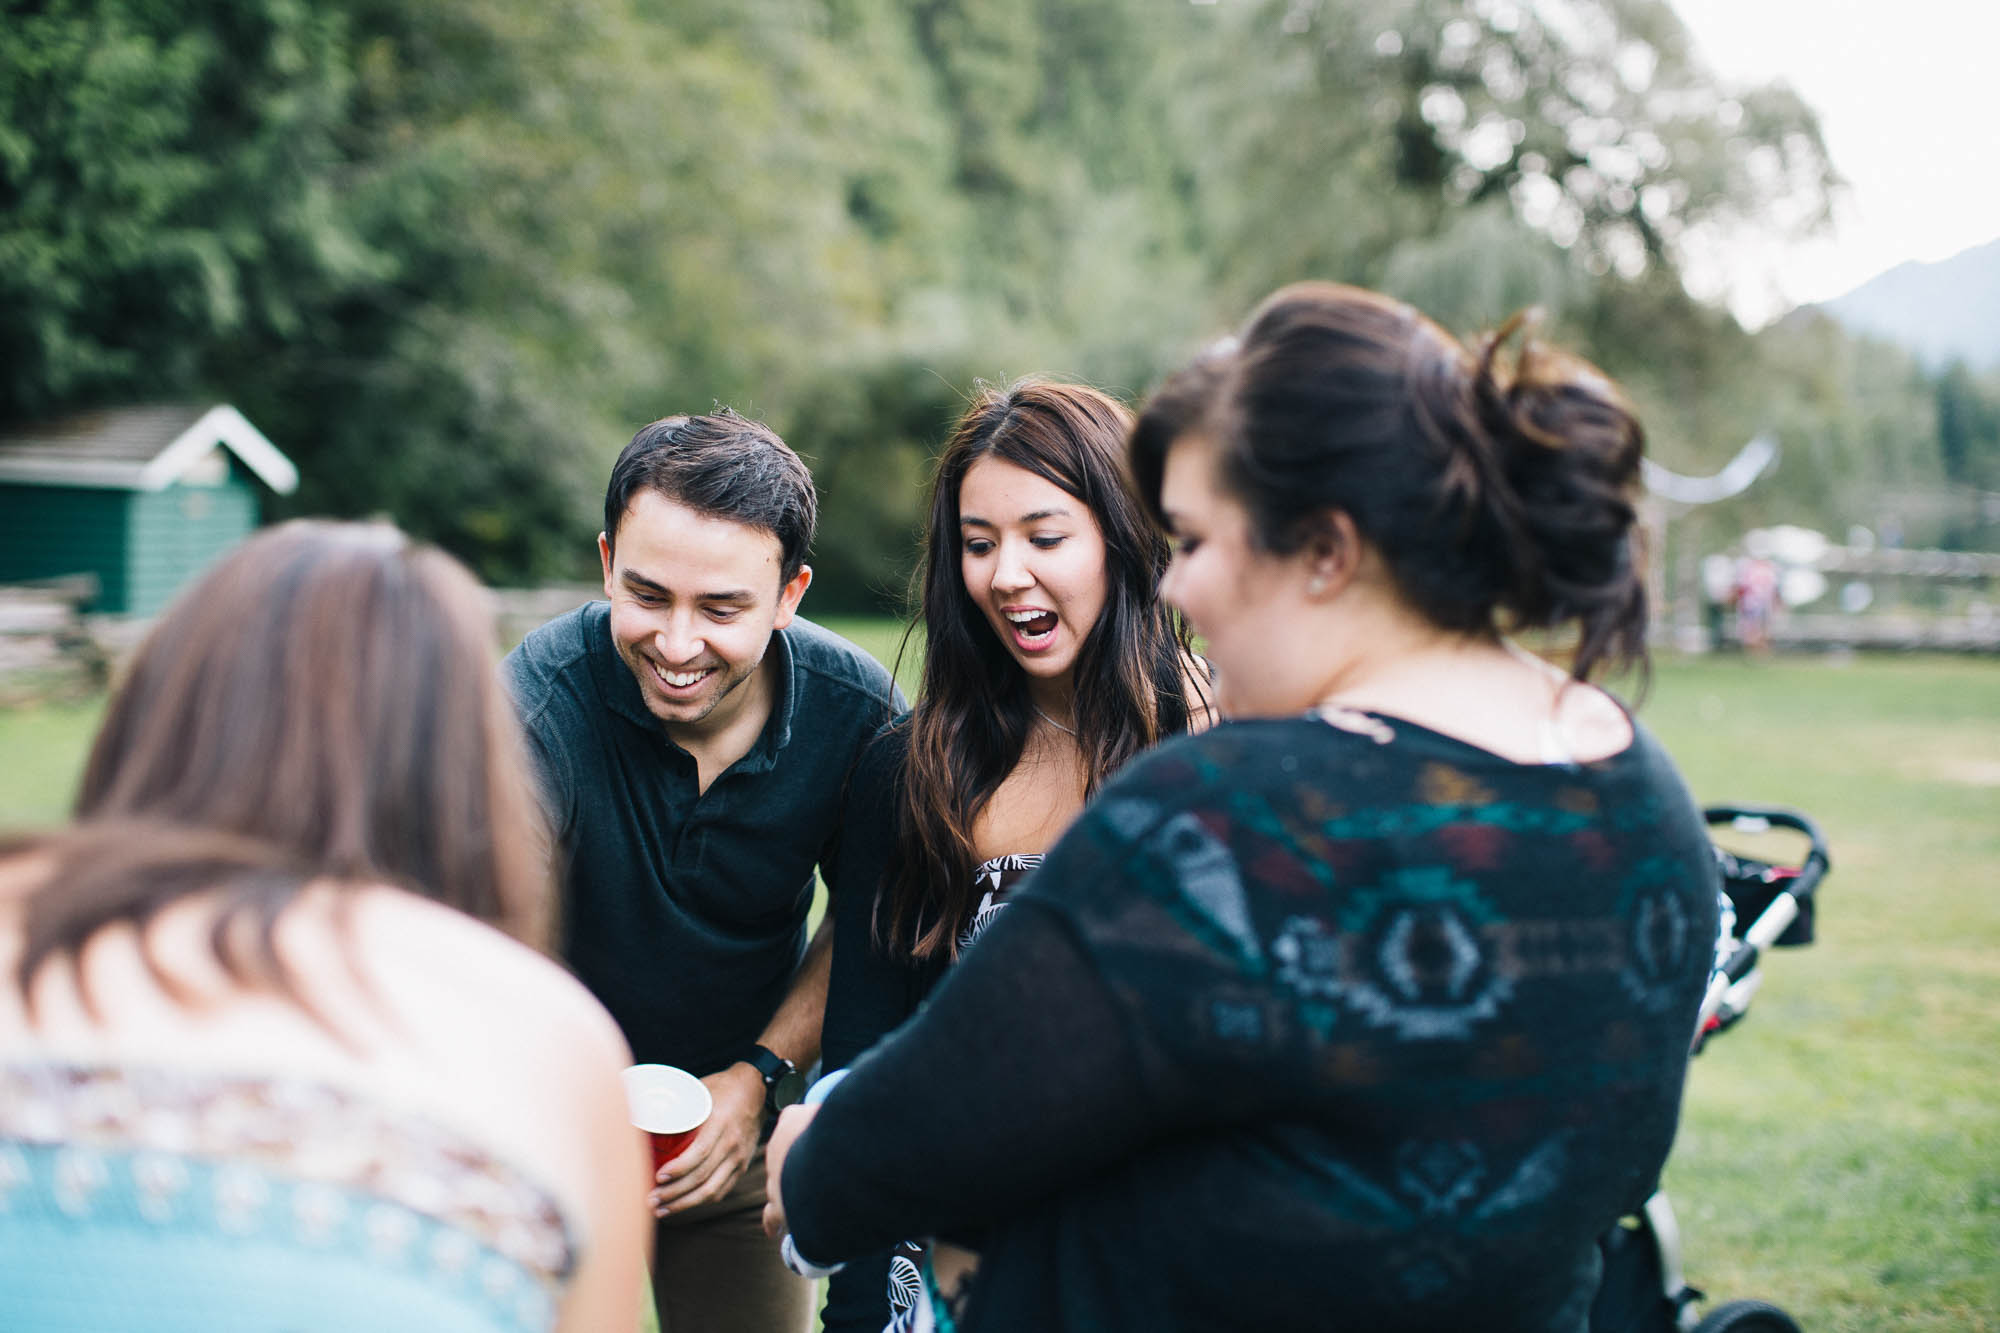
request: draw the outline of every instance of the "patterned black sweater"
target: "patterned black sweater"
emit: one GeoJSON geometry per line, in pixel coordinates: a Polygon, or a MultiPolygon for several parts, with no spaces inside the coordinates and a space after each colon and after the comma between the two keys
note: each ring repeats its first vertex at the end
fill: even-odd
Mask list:
{"type": "Polygon", "coordinates": [[[1650,1192],[1674,1134],[1693,1024],[1716,932],[1715,873],[1702,819],[1662,751],[1642,729],[1620,755],[1581,765],[1521,765],[1399,719],[1346,713],[1340,726],[1316,718],[1229,724],[1167,744],[1110,782],[1011,906],[941,984],[919,1016],[861,1060],[786,1161],[784,1189],[800,1251],[822,1262],[858,1255],[906,1235],[939,1234],[980,1247],[985,1257],[961,1325],[966,1330],[1449,1329],[1582,1331],[1597,1278],[1596,1237],[1650,1192]]]}

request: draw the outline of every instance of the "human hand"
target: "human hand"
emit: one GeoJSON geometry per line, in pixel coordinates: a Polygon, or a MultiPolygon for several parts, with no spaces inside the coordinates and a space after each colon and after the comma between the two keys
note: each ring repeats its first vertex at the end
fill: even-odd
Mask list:
{"type": "Polygon", "coordinates": [[[819,1106],[815,1104],[790,1106],[780,1113],[772,1136],[766,1147],[767,1202],[763,1214],[763,1228],[768,1237],[777,1238],[788,1229],[781,1191],[781,1177],[784,1160],[792,1145],[818,1112],[819,1106]]]}
{"type": "Polygon", "coordinates": [[[755,1068],[741,1061],[702,1080],[712,1097],[712,1111],[688,1146],[659,1170],[649,1201],[656,1216],[662,1217],[718,1198],[728,1191],[747,1168],[758,1146],[766,1097],[765,1081],[755,1068]]]}

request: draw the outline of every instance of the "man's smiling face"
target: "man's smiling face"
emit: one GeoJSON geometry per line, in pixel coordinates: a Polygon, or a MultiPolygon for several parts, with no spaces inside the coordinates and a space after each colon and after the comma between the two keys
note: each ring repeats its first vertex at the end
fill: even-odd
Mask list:
{"type": "Polygon", "coordinates": [[[774,533],[697,511],[650,489],[635,493],[610,541],[600,536],[605,593],[610,603],[610,630],[618,653],[637,681],[647,709],[669,727],[713,734],[734,719],[754,691],[744,688],[754,677],[775,631],[789,624],[811,575],[805,567],[789,583],[782,580],[782,547],[774,533]]]}

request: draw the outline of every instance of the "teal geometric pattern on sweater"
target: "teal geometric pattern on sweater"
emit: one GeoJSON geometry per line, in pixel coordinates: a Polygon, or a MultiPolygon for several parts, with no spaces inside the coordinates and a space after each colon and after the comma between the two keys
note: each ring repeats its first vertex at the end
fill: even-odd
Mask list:
{"type": "Polygon", "coordinates": [[[14,1098],[0,1112],[0,1329],[60,1333],[331,1333],[405,1329],[436,1333],[540,1333],[551,1328],[574,1257],[547,1195],[451,1132],[402,1112],[387,1113],[323,1087],[169,1073],[18,1065],[0,1069],[0,1094],[14,1098]]]}

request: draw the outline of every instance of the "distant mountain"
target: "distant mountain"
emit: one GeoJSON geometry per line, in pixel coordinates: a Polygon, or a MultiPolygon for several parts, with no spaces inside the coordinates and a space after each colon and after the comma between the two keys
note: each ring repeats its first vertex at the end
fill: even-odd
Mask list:
{"type": "Polygon", "coordinates": [[[1933,370],[1959,358],[1978,370],[2000,366],[2000,239],[1933,263],[1907,262],[1818,307],[1853,332],[1877,337],[1903,345],[1933,370]]]}

